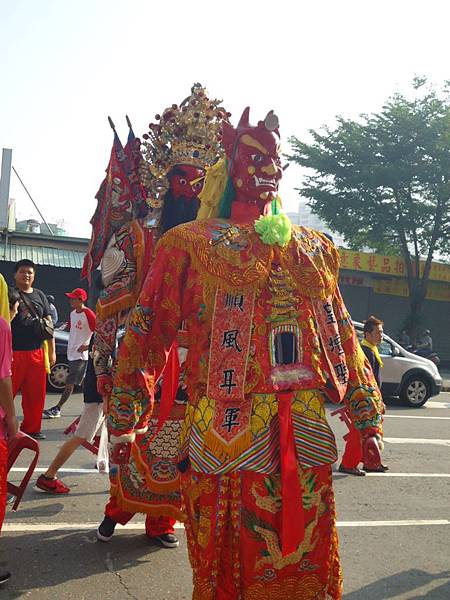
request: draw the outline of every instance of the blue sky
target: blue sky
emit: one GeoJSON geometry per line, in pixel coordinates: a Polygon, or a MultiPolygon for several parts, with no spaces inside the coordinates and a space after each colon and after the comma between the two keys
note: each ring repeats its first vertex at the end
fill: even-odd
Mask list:
{"type": "MultiPolygon", "coordinates": [[[[0,147],[13,148],[13,163],[48,221],[63,219],[70,235],[90,236],[89,220],[95,208],[94,198],[108,159],[113,136],[105,117],[111,114],[124,141],[127,133],[124,115],[130,115],[136,134],[141,135],[156,113],[187,96],[192,83],[200,81],[214,97],[222,98],[235,122],[246,104],[250,105],[255,122],[273,108],[279,116],[282,136],[306,137],[308,129],[331,123],[336,114],[356,117],[359,113],[376,111],[391,93],[406,90],[414,74],[425,74],[438,85],[450,77],[448,54],[448,28],[450,9],[441,0],[307,1],[229,0],[225,3],[195,0],[163,2],[150,0],[0,0],[0,147]]],[[[301,170],[291,165],[282,183],[281,193],[286,209],[296,211],[300,197],[294,189],[301,179],[301,170]]],[[[16,199],[19,218],[37,217],[33,207],[12,174],[11,196],[16,199]]]]}

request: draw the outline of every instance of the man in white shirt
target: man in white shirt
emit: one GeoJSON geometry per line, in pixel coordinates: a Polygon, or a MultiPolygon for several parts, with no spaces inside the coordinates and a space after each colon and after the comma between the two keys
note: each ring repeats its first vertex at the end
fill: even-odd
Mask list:
{"type": "Polygon", "coordinates": [[[57,418],[61,416],[61,409],[72,393],[74,389],[75,385],[81,385],[84,379],[88,357],[88,350],[91,337],[95,329],[95,313],[84,305],[87,299],[87,294],[85,290],[81,288],[77,288],[65,294],[69,299],[72,310],[68,324],[69,336],[67,351],[67,355],[69,366],[69,374],[67,378],[65,387],[58,404],[49,409],[45,410],[43,414],[44,418],[57,418]]]}

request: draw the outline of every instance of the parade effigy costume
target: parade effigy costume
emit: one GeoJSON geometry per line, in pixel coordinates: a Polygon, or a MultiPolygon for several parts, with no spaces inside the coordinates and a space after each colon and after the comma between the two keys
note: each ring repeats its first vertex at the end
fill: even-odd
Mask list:
{"type": "MultiPolygon", "coordinates": [[[[126,322],[129,310],[134,306],[153,259],[156,242],[165,231],[174,225],[196,217],[199,203],[198,195],[203,186],[204,167],[218,158],[220,151],[220,141],[217,136],[221,121],[227,114],[217,100],[211,100],[202,86],[197,83],[192,89],[191,95],[179,105],[172,105],[157,116],[157,123],[149,124],[149,131],[144,137],[141,159],[131,180],[140,177],[141,189],[145,189],[148,215],[124,223],[115,231],[102,256],[102,274],[105,285],[97,304],[97,315],[95,364],[99,390],[104,397],[110,394],[118,327],[126,322]]],[[[158,418],[158,403],[148,430],[139,433],[131,447],[130,462],[111,469],[111,499],[105,511],[114,520],[124,524],[137,511],[147,515],[147,534],[156,536],[168,529],[167,523],[180,517],[180,481],[176,463],[178,442],[186,401],[183,381],[180,383],[170,416],[154,440],[153,432],[158,418]]],[[[183,331],[177,337],[180,348],[186,345],[187,339],[183,331]]],[[[122,204],[120,196],[122,186],[116,181],[117,194],[116,207],[122,204]]]]}
{"type": "Polygon", "coordinates": [[[325,236],[305,227],[292,227],[267,189],[275,191],[282,171],[279,167],[277,118],[271,113],[255,127],[250,126],[245,112],[236,130],[224,123],[224,141],[228,161],[211,168],[201,197],[207,212],[215,213],[217,189],[221,187],[219,211],[226,217],[201,220],[172,229],[160,240],[151,272],[144,285],[119,354],[119,366],[111,400],[109,423],[113,443],[131,439],[147,422],[149,395],[136,384],[137,380],[151,392],[163,368],[181,321],[186,322],[191,341],[185,365],[189,399],[181,435],[179,461],[189,554],[194,573],[194,599],[339,599],[342,593],[330,465],[336,460],[336,443],[325,416],[324,400],[345,401],[356,426],[368,437],[380,432],[383,404],[366,364],[350,319],[337,288],[339,260],[335,247],[325,236]],[[229,193],[230,178],[237,189],[246,187],[246,173],[256,180],[258,202],[239,201],[239,189],[229,193]]]}

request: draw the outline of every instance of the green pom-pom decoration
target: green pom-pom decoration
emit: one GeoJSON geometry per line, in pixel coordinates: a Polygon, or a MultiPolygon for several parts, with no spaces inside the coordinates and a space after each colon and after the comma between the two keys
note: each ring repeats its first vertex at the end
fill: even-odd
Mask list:
{"type": "Polygon", "coordinates": [[[263,243],[270,245],[278,244],[280,247],[285,245],[291,240],[292,226],[290,219],[283,213],[279,213],[280,214],[265,215],[255,222],[254,227],[261,239],[263,243]]]}

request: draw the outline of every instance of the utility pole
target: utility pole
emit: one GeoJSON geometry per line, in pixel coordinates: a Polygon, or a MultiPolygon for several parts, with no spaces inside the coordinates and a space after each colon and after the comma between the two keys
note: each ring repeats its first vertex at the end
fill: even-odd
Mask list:
{"type": "Polygon", "coordinates": [[[8,212],[9,200],[10,182],[12,159],[12,149],[3,148],[2,153],[2,159],[0,181],[0,231],[8,228],[8,212]]]}

